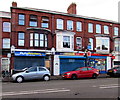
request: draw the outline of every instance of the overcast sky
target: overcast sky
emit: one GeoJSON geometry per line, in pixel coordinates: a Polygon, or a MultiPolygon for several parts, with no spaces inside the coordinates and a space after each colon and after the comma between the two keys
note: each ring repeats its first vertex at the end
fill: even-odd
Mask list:
{"type": "Polygon", "coordinates": [[[10,11],[10,9],[12,1],[16,1],[19,8],[20,7],[28,7],[41,9],[45,9],[54,11],[65,12],[66,14],[68,6],[73,2],[77,4],[77,15],[79,15],[91,17],[95,17],[105,19],[116,21],[118,21],[118,3],[120,0],[0,0],[0,11],[10,11]]]}

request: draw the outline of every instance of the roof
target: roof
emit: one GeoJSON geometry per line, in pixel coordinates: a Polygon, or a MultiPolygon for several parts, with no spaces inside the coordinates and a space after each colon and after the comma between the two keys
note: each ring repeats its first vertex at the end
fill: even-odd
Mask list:
{"type": "Polygon", "coordinates": [[[47,13],[54,14],[67,16],[74,17],[87,19],[101,21],[113,23],[120,24],[120,23],[115,21],[104,19],[93,17],[91,17],[79,15],[66,13],[55,11],[47,10],[43,9],[39,9],[26,7],[10,7],[13,8],[18,9],[29,10],[34,11],[47,13]]]}
{"type": "Polygon", "coordinates": [[[3,18],[11,18],[11,13],[9,12],[0,11],[0,17],[3,18]]]}

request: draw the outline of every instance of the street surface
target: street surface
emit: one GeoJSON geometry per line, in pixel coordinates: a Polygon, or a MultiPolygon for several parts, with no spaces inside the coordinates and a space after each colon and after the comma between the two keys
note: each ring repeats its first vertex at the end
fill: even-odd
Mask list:
{"type": "Polygon", "coordinates": [[[2,86],[3,90],[2,94],[3,98],[108,98],[112,100],[112,98],[116,98],[114,100],[119,96],[118,91],[118,89],[120,86],[118,83],[118,78],[100,78],[96,79],[87,79],[69,80],[51,80],[46,82],[44,81],[37,81],[31,82],[17,83],[7,82],[3,82],[2,86]]]}

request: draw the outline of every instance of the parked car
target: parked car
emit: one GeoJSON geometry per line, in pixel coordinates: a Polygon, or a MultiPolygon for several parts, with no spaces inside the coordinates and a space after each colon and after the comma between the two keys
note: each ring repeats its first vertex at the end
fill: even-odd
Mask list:
{"type": "Polygon", "coordinates": [[[91,67],[79,67],[81,68],[76,68],[76,69],[72,71],[66,72],[62,75],[63,78],[68,79],[72,79],[83,78],[87,78],[91,77],[95,79],[96,78],[97,78],[99,74],[99,70],[96,69],[91,67]]]}
{"type": "Polygon", "coordinates": [[[112,77],[116,76],[120,76],[120,67],[115,67],[113,68],[112,68],[107,71],[107,75],[108,75],[112,77]]]}
{"type": "Polygon", "coordinates": [[[19,82],[20,83],[24,81],[25,80],[29,80],[38,79],[42,79],[46,81],[50,80],[50,74],[49,70],[45,67],[37,66],[33,67],[31,67],[24,71],[25,72],[20,72],[12,75],[13,82],[14,81],[19,82]]]}

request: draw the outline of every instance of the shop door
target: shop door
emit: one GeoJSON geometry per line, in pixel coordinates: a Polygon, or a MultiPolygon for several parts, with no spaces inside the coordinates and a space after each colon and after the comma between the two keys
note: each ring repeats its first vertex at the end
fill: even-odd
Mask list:
{"type": "Polygon", "coordinates": [[[27,67],[38,66],[44,66],[45,64],[45,58],[43,57],[15,57],[14,62],[14,68],[17,69],[22,69],[27,67]]]}
{"type": "Polygon", "coordinates": [[[77,59],[73,58],[72,60],[72,58],[68,59],[70,58],[66,59],[62,58],[61,60],[60,58],[60,74],[63,74],[65,72],[71,71],[79,67],[84,67],[85,65],[85,60],[81,59],[77,59]]]}

